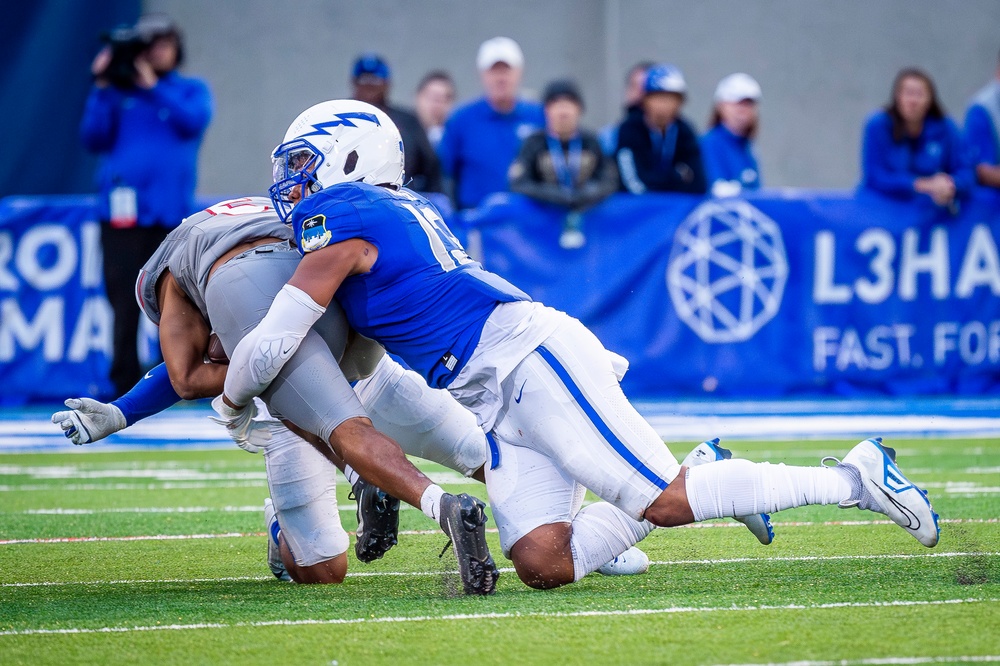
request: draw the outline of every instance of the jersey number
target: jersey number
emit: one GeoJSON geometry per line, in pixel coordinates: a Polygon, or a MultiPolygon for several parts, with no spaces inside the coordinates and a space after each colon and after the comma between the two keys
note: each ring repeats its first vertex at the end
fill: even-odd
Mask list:
{"type": "Polygon", "coordinates": [[[434,209],[428,206],[418,207],[410,203],[402,203],[403,207],[410,211],[421,227],[428,239],[432,253],[443,270],[447,272],[465,264],[473,263],[458,240],[454,236],[434,209]]]}
{"type": "Polygon", "coordinates": [[[273,209],[270,205],[263,204],[249,197],[225,201],[208,208],[204,211],[213,216],[222,215],[233,216],[237,215],[262,213],[273,209]]]}

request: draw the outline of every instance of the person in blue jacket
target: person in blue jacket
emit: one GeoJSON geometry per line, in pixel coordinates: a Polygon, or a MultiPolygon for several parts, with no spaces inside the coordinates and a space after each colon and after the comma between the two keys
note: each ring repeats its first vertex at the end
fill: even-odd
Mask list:
{"type": "Polygon", "coordinates": [[[134,297],[135,275],[173,227],[194,210],[197,156],[203,135],[210,120],[212,103],[209,89],[203,81],[178,74],[176,70],[184,57],[180,32],[175,25],[163,15],[154,14],[143,16],[130,32],[132,39],[147,45],[134,59],[124,80],[111,47],[104,47],[92,63],[93,84],[80,125],[81,140],[87,149],[101,156],[96,179],[99,190],[97,213],[101,221],[105,288],[114,313],[114,353],[110,377],[119,393],[129,389],[141,376],[136,343],[140,313],[134,297]]]}
{"type": "Polygon", "coordinates": [[[995,77],[974,95],[967,111],[965,121],[965,139],[978,184],[988,187],[1000,188],[1000,64],[998,64],[995,77]]]}
{"type": "Polygon", "coordinates": [[[647,74],[641,114],[627,116],[619,128],[616,155],[622,190],[635,194],[650,192],[680,192],[701,194],[706,192],[707,185],[697,136],[689,123],[679,115],[686,98],[687,87],[682,73],[677,67],[663,64],[652,67],[647,74]]]}
{"type": "Polygon", "coordinates": [[[752,149],[752,144],[757,132],[759,117],[758,105],[761,97],[761,88],[756,80],[744,73],[735,73],[723,78],[717,86],[714,97],[715,103],[708,130],[699,141],[710,192],[715,196],[735,196],[743,190],[758,190],[761,186],[761,178],[757,160],[752,149]]]}
{"type": "Polygon", "coordinates": [[[481,44],[477,57],[477,64],[485,96],[458,108],[447,122],[438,149],[443,175],[449,179],[457,210],[476,207],[491,193],[508,191],[507,170],[518,154],[522,140],[545,125],[541,104],[520,99],[519,92],[524,63],[523,53],[515,41],[506,37],[495,37],[481,44]]]}
{"type": "Polygon", "coordinates": [[[937,96],[933,82],[927,74],[916,68],[907,68],[900,71],[894,81],[891,101],[884,109],[873,114],[865,126],[862,161],[862,185],[884,194],[901,198],[929,197],[936,205],[956,211],[959,196],[969,192],[974,184],[973,172],[968,163],[964,143],[954,122],[946,116],[937,96]]]}

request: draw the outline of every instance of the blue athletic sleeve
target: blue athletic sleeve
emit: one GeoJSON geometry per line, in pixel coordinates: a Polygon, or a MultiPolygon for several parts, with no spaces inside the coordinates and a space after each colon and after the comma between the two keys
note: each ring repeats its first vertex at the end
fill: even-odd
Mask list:
{"type": "Polygon", "coordinates": [[[862,151],[862,183],[871,189],[892,195],[912,195],[916,176],[912,172],[894,169],[890,159],[894,149],[892,138],[890,121],[884,113],[877,113],[870,118],[865,127],[862,151]]]}
{"type": "Polygon", "coordinates": [[[353,188],[343,188],[335,185],[310,196],[294,207],[292,218],[292,225],[299,251],[303,255],[346,240],[361,237],[364,223],[351,198],[353,188]]]}
{"type": "Polygon", "coordinates": [[[117,91],[111,88],[101,88],[94,86],[89,93],[80,125],[80,135],[82,143],[88,151],[95,152],[108,151],[113,145],[117,133],[119,112],[117,106],[119,95],[117,91]]]}
{"type": "Polygon", "coordinates": [[[136,385],[125,394],[111,403],[121,410],[129,426],[142,419],[165,410],[174,404],[181,400],[173,388],[171,384],[165,363],[161,363],[148,372],[136,385]]]}

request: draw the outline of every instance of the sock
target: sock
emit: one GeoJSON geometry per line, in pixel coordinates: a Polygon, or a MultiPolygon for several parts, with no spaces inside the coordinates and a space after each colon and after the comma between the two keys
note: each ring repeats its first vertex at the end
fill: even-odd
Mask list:
{"type": "Polygon", "coordinates": [[[689,469],[686,478],[686,494],[696,521],[701,521],[713,518],[742,516],[774,512],[803,505],[822,504],[835,504],[852,496],[852,486],[836,468],[787,466],[783,464],[755,463],[744,460],[725,460],[689,469]]]}
{"type": "Polygon", "coordinates": [[[577,581],[615,558],[640,541],[654,529],[654,525],[647,521],[637,521],[609,503],[601,502],[586,507],[579,512],[572,522],[571,548],[574,568],[574,580],[577,581]]]}
{"type": "Polygon", "coordinates": [[[354,485],[360,477],[360,476],[350,465],[345,463],[343,472],[350,486],[354,487],[354,485]]]}
{"type": "Polygon", "coordinates": [[[276,546],[279,545],[279,537],[281,532],[279,523],[276,518],[271,524],[269,530],[270,536],[273,542],[276,546]]]}
{"type": "Polygon", "coordinates": [[[431,484],[425,490],[421,496],[420,501],[420,507],[424,514],[436,522],[439,522],[441,497],[443,496],[444,492],[442,488],[435,484],[431,484]]]}

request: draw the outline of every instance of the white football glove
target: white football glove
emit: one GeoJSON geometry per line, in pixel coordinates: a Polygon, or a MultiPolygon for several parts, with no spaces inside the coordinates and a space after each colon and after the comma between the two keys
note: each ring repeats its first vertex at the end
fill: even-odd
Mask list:
{"type": "Polygon", "coordinates": [[[219,414],[219,418],[209,417],[212,421],[226,427],[230,436],[239,447],[248,452],[254,454],[258,453],[270,442],[271,434],[268,421],[260,420],[255,420],[258,410],[255,399],[241,409],[235,409],[227,405],[221,395],[212,400],[212,408],[219,414]]]}
{"type": "Polygon", "coordinates": [[[64,435],[77,445],[95,442],[123,429],[127,426],[126,420],[121,410],[115,405],[108,403],[102,403],[89,398],[66,399],[64,403],[71,410],[55,412],[50,419],[64,431],[64,435]]]}

